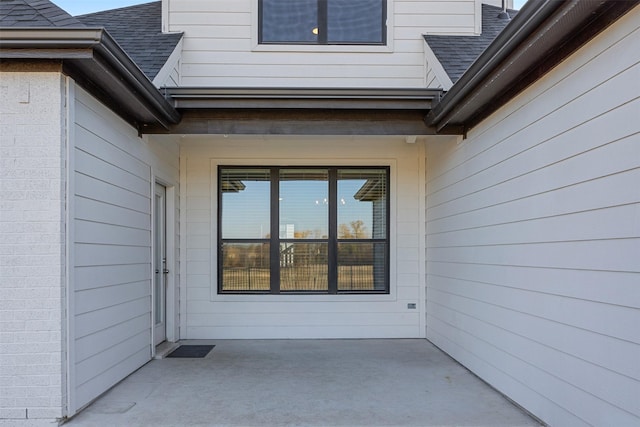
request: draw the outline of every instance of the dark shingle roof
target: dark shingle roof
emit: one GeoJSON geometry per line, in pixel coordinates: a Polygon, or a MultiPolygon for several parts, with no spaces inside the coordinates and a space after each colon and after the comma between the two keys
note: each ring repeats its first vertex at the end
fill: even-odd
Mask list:
{"type": "MultiPolygon", "coordinates": [[[[479,36],[457,36],[425,35],[424,38],[444,68],[454,84],[469,67],[491,43],[510,21],[507,19],[502,19],[498,17],[502,9],[498,7],[482,4],[482,34],[479,36]]],[[[510,9],[508,14],[513,18],[518,12],[510,9]]]]}
{"type": "Polygon", "coordinates": [[[183,34],[164,34],[161,30],[161,1],[77,16],[78,20],[89,27],[104,27],[147,76],[151,80],[155,77],[176,47],[183,34]]]}
{"type": "Polygon", "coordinates": [[[0,0],[0,27],[82,27],[84,26],[80,21],[63,10],[54,4],[47,0],[0,0]]]}

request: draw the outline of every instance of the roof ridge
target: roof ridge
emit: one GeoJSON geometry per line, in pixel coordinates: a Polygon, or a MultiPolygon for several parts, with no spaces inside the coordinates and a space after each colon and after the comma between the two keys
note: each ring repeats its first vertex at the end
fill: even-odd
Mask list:
{"type": "Polygon", "coordinates": [[[0,26],[11,27],[18,27],[22,26],[27,27],[85,27],[85,25],[67,12],[49,0],[0,0],[0,26]]]}

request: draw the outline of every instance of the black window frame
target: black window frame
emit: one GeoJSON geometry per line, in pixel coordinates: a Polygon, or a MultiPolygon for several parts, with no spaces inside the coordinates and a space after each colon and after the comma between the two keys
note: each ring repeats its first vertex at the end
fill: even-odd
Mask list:
{"type": "Polygon", "coordinates": [[[297,294],[330,295],[359,294],[359,295],[390,294],[390,209],[391,205],[390,184],[390,166],[298,166],[232,165],[218,165],[216,190],[217,194],[217,294],[222,295],[288,295],[297,294]],[[280,237],[279,228],[280,224],[279,211],[279,172],[284,169],[316,169],[329,171],[328,184],[329,188],[328,205],[329,234],[328,239],[289,239],[280,237]],[[223,211],[222,171],[232,169],[246,169],[249,168],[270,169],[270,238],[237,238],[223,239],[222,215],[223,211]],[[385,238],[347,239],[338,239],[338,170],[350,170],[384,170],[386,179],[385,234],[385,238]],[[318,242],[328,242],[328,291],[306,290],[280,291],[280,258],[279,249],[281,243],[316,243],[318,242]],[[255,290],[223,290],[223,247],[224,243],[270,243],[270,289],[265,291],[255,290]],[[352,243],[384,243],[384,289],[352,290],[338,290],[338,246],[339,242],[352,243]]]}
{"type": "Polygon", "coordinates": [[[387,46],[387,25],[388,7],[387,0],[375,0],[380,1],[382,9],[380,27],[381,25],[381,34],[382,40],[379,42],[330,42],[327,40],[328,28],[328,5],[327,0],[317,0],[318,20],[318,39],[316,42],[304,41],[265,41],[263,35],[262,26],[263,28],[263,0],[258,0],[258,44],[263,45],[295,45],[318,46],[387,46]]]}

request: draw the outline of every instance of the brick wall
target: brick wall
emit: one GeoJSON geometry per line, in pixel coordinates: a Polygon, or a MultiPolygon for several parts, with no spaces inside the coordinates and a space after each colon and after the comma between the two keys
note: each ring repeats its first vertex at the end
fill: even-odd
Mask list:
{"type": "Polygon", "coordinates": [[[62,416],[65,393],[63,364],[65,233],[65,99],[64,78],[57,64],[5,64],[0,64],[0,424],[20,420],[53,420],[62,416]]]}

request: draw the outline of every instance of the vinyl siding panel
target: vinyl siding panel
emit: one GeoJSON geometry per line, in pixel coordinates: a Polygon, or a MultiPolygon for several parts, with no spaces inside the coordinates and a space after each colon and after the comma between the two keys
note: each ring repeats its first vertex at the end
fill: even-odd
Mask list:
{"type": "Polygon", "coordinates": [[[155,176],[160,177],[168,183],[178,183],[178,148],[167,141],[160,141],[153,145],[139,138],[135,130],[79,87],[75,87],[72,168],[71,228],[72,307],[73,317],[70,332],[72,338],[71,359],[72,404],[70,410],[71,415],[149,360],[152,353],[151,339],[152,219],[152,186],[155,176]]]}
{"type": "Polygon", "coordinates": [[[257,46],[257,2],[220,0],[206,2],[182,0],[169,0],[166,20],[170,31],[184,32],[184,46],[180,72],[180,84],[186,86],[329,87],[426,87],[422,34],[477,34],[479,30],[479,2],[472,0],[440,1],[423,0],[419,1],[389,0],[388,24],[389,28],[388,46],[257,46]]]}
{"type": "Polygon", "coordinates": [[[420,302],[424,277],[419,274],[424,263],[423,246],[418,233],[423,216],[420,206],[423,176],[421,172],[422,144],[407,144],[403,138],[266,136],[253,138],[232,135],[227,138],[219,136],[185,138],[182,145],[183,183],[184,246],[182,271],[186,271],[186,338],[323,338],[424,337],[424,304],[420,302]],[[391,295],[217,295],[217,205],[215,176],[218,164],[271,165],[389,165],[391,169],[391,295]],[[416,304],[416,309],[409,309],[407,304],[416,304]]]}
{"type": "Polygon", "coordinates": [[[640,423],[640,372],[637,362],[640,358],[640,258],[640,133],[637,82],[640,77],[640,57],[634,47],[640,43],[638,7],[470,132],[467,140],[431,141],[427,143],[427,337],[485,380],[550,425],[636,425],[640,423]]]}

